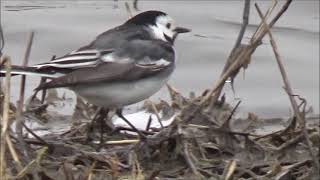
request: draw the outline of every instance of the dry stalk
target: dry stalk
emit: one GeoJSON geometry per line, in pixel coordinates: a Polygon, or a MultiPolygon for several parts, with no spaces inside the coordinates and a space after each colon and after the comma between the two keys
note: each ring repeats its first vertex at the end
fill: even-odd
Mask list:
{"type": "MultiPolygon", "coordinates": [[[[234,46],[227,60],[222,72],[221,77],[226,72],[228,68],[235,60],[235,56],[234,56],[238,49],[240,48],[241,42],[245,33],[247,26],[249,22],[250,6],[250,0],[245,0],[244,3],[243,18],[241,28],[234,46]]],[[[212,101],[216,102],[220,95],[223,88],[223,86],[220,86],[220,87],[217,91],[213,97],[212,101]]],[[[232,87],[233,90],[233,79],[231,83],[232,87]]]]}
{"type": "Polygon", "coordinates": [[[5,169],[6,167],[5,151],[6,149],[6,142],[7,131],[9,123],[9,119],[10,101],[10,91],[11,71],[11,61],[9,57],[8,56],[4,56],[1,60],[1,64],[4,64],[5,66],[6,71],[5,76],[4,95],[3,110],[3,115],[1,125],[1,137],[0,158],[0,179],[6,179],[5,169]]]}
{"type": "Polygon", "coordinates": [[[291,104],[294,111],[294,114],[297,118],[300,123],[304,137],[306,141],[308,148],[310,154],[313,160],[315,168],[316,168],[316,172],[319,172],[320,168],[319,162],[317,157],[314,153],[312,149],[312,145],[307,133],[305,117],[301,113],[299,109],[299,107],[297,103],[292,95],[294,94],[286,72],[284,66],[282,62],[282,59],[278,51],[278,48],[270,29],[266,23],[266,22],[258,5],[256,3],[255,5],[256,9],[260,17],[261,18],[270,38],[270,42],[280,71],[282,76],[283,81],[285,86],[285,89],[288,94],[289,99],[291,104]]]}
{"type": "Polygon", "coordinates": [[[40,142],[44,145],[49,146],[49,144],[44,140],[36,134],[23,123],[22,122],[22,126],[33,136],[40,142]]]}
{"type": "Polygon", "coordinates": [[[131,144],[135,144],[139,142],[141,140],[137,139],[133,139],[129,140],[125,140],[111,141],[106,141],[105,144],[110,145],[122,145],[131,144]]]}
{"type": "MultiPolygon", "coordinates": [[[[221,93],[222,92],[218,90],[223,87],[226,80],[231,76],[233,72],[240,68],[243,64],[251,55],[255,50],[261,42],[261,41],[266,34],[267,32],[266,28],[263,28],[260,33],[255,36],[257,37],[251,37],[254,39],[246,48],[242,50],[239,54],[229,66],[220,78],[214,85],[211,91],[202,99],[201,104],[203,104],[213,97],[217,99],[221,93]]],[[[269,24],[270,29],[271,28],[288,8],[292,1],[293,0],[287,0],[285,4],[283,5],[281,9],[269,24]]]]}
{"type": "Polygon", "coordinates": [[[224,178],[222,179],[226,180],[230,180],[231,179],[233,174],[234,174],[235,170],[236,170],[237,164],[235,160],[230,161],[228,164],[227,164],[224,172],[223,175],[224,178]]]}
{"type": "Polygon", "coordinates": [[[239,106],[241,102],[241,99],[232,110],[229,116],[226,120],[222,125],[221,128],[229,127],[228,128],[229,130],[230,122],[230,121],[233,116],[235,112],[239,106]]]}
{"type": "Polygon", "coordinates": [[[245,0],[244,3],[243,17],[242,24],[241,28],[239,33],[235,44],[232,51],[233,51],[240,46],[242,40],[246,30],[246,28],[249,22],[250,6],[250,0],[245,0]]]}
{"type": "Polygon", "coordinates": [[[66,180],[75,180],[75,179],[72,172],[72,165],[69,163],[65,161],[62,165],[62,169],[66,180]]]}
{"type": "Polygon", "coordinates": [[[8,134],[6,134],[6,142],[8,146],[8,148],[13,159],[16,162],[17,166],[17,170],[19,171],[23,169],[21,168],[23,168],[18,155],[14,147],[13,143],[12,143],[10,138],[8,134]]]}
{"type": "Polygon", "coordinates": [[[150,114],[148,121],[147,126],[146,124],[146,129],[144,130],[149,131],[152,121],[151,115],[150,114]]]}
{"type": "MultiPolygon", "coordinates": [[[[23,149],[23,152],[27,159],[28,161],[29,159],[29,154],[28,154],[26,142],[24,141],[22,128],[23,128],[22,124],[24,121],[24,119],[22,117],[23,108],[24,100],[25,89],[26,77],[27,76],[23,75],[21,77],[20,92],[18,106],[16,116],[16,131],[18,140],[21,145],[23,149]]],[[[33,42],[34,32],[32,31],[29,36],[27,45],[23,62],[22,66],[24,67],[28,65],[32,44],[33,42]]]]}
{"type": "Polygon", "coordinates": [[[88,169],[85,177],[88,177],[84,179],[91,180],[93,179],[93,171],[96,165],[96,161],[94,161],[88,169]]]}
{"type": "MultiPolygon", "coordinates": [[[[267,20],[270,16],[276,6],[278,2],[278,0],[273,0],[272,3],[273,3],[271,7],[269,8],[268,9],[265,15],[264,14],[264,19],[267,20]]],[[[263,22],[262,20],[259,24],[259,25],[252,37],[255,37],[258,35],[256,34],[260,34],[263,26],[263,22]]],[[[255,38],[252,38],[251,41],[251,43],[254,39],[255,38]]]]}
{"type": "Polygon", "coordinates": [[[138,0],[133,0],[133,7],[137,12],[139,10],[138,5],[138,0]]]}
{"type": "Polygon", "coordinates": [[[42,148],[36,151],[36,159],[33,160],[28,163],[29,164],[25,166],[17,175],[15,179],[22,179],[28,172],[32,172],[34,169],[39,168],[41,160],[43,159],[46,154],[48,150],[48,148],[46,147],[42,147],[42,148]]]}
{"type": "Polygon", "coordinates": [[[189,167],[192,171],[195,176],[199,178],[197,179],[203,179],[203,177],[199,171],[198,171],[196,166],[193,162],[190,155],[188,146],[187,142],[184,142],[183,145],[183,154],[184,158],[186,161],[189,167]]]}
{"type": "Polygon", "coordinates": [[[156,115],[158,121],[162,129],[163,128],[164,128],[163,124],[160,117],[159,112],[157,108],[153,102],[149,100],[148,99],[149,103],[150,103],[155,115],[156,115]]]}
{"type": "Polygon", "coordinates": [[[128,2],[125,2],[125,6],[128,14],[129,19],[133,17],[133,14],[130,7],[128,2]]]}

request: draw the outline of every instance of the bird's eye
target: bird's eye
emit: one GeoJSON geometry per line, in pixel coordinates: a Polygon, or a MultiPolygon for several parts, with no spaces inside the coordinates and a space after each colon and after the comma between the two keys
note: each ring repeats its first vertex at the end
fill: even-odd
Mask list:
{"type": "Polygon", "coordinates": [[[167,23],[166,26],[169,30],[171,26],[171,23],[167,23]]]}

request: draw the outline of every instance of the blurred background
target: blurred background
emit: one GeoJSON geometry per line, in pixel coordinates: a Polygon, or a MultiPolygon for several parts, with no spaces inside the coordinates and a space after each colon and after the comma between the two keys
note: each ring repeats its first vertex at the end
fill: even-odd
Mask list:
{"type": "MultiPolygon", "coordinates": [[[[4,53],[11,56],[14,64],[21,64],[25,50],[29,33],[35,30],[35,36],[31,52],[29,64],[41,63],[50,60],[53,55],[61,56],[89,43],[99,34],[126,21],[129,16],[125,6],[126,1],[132,8],[132,1],[97,0],[77,1],[29,0],[19,1],[11,0],[6,1],[1,0],[1,22],[4,32],[5,42],[4,53]]],[[[211,88],[218,79],[227,58],[234,44],[241,26],[243,7],[243,1],[239,0],[225,1],[216,0],[210,1],[180,0],[176,1],[162,0],[158,1],[152,0],[139,1],[138,4],[139,12],[152,9],[165,11],[176,20],[177,25],[193,29],[191,33],[179,36],[176,45],[178,60],[176,70],[169,83],[186,96],[192,91],[199,95],[207,88],[211,88]]],[[[319,0],[302,0],[293,2],[288,10],[280,19],[272,30],[290,80],[296,94],[306,98],[308,105],[312,106],[315,114],[319,114],[319,0]]],[[[282,80],[268,38],[264,38],[262,45],[254,53],[250,66],[244,73],[240,72],[235,81],[235,95],[228,83],[224,90],[228,102],[234,104],[240,99],[242,103],[237,113],[244,116],[249,112],[253,112],[263,117],[285,117],[291,114],[289,100],[283,88],[282,80]]],[[[263,0],[252,1],[249,23],[244,39],[244,43],[248,41],[260,21],[253,4],[257,2],[264,11],[271,5],[271,1],[263,0]]],[[[26,95],[30,96],[39,82],[39,78],[29,77],[26,95]]],[[[18,100],[19,78],[13,78],[12,101],[18,100]]],[[[162,99],[169,100],[169,95],[165,87],[151,98],[155,100],[162,99]]],[[[133,14],[140,13],[131,8],[133,14]]],[[[60,93],[67,91],[61,88],[60,93]]]]}

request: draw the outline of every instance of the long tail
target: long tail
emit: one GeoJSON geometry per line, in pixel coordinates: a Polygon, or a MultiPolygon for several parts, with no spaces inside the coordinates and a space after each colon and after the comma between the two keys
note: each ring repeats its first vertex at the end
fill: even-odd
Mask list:
{"type": "MultiPolygon", "coordinates": [[[[30,75],[43,77],[52,78],[56,78],[60,76],[61,76],[61,74],[56,72],[57,71],[41,70],[36,67],[26,67],[16,66],[12,66],[11,73],[13,75],[30,75]]],[[[0,68],[0,77],[6,76],[5,75],[6,71],[2,65],[0,68]]]]}

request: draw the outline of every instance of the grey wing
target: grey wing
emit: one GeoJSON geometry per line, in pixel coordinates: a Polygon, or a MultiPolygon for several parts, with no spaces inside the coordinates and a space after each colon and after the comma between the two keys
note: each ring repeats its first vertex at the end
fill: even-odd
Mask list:
{"type": "Polygon", "coordinates": [[[141,39],[145,40],[150,39],[152,38],[150,32],[146,29],[141,26],[131,25],[123,25],[116,27],[105,32],[97,36],[97,38],[88,45],[81,48],[78,50],[99,49],[115,49],[133,40],[137,39],[141,39]]]}
{"type": "Polygon", "coordinates": [[[174,69],[174,51],[170,45],[163,42],[158,41],[152,42],[145,42],[143,43],[139,41],[133,41],[130,43],[132,46],[125,45],[127,46],[120,48],[107,55],[116,58],[123,59],[131,57],[129,61],[124,63],[114,62],[109,62],[111,61],[103,62],[105,57],[101,57],[102,59],[100,63],[93,67],[82,68],[74,71],[61,77],[54,79],[51,81],[40,85],[37,89],[43,89],[61,87],[68,87],[81,84],[85,84],[97,82],[124,81],[131,81],[150,76],[155,74],[160,73],[165,71],[170,72],[174,69]],[[128,51],[124,51],[125,48],[128,51]]]}
{"type": "Polygon", "coordinates": [[[148,64],[163,63],[167,64],[170,63],[174,63],[175,59],[175,53],[173,48],[171,44],[160,40],[145,40],[139,39],[137,40],[133,40],[126,43],[121,46],[114,51],[113,53],[107,54],[101,57],[101,61],[108,62],[133,62],[137,64],[148,64]]]}
{"type": "MultiPolygon", "coordinates": [[[[69,72],[73,70],[85,67],[94,66],[99,63],[101,57],[109,54],[115,50],[113,49],[121,49],[123,45],[130,43],[133,39],[150,39],[150,35],[147,30],[138,26],[132,26],[129,28],[126,26],[119,26],[109,30],[97,36],[95,40],[88,45],[83,47],[64,56],[55,59],[49,62],[36,65],[32,66],[40,70],[47,69],[52,69],[57,71],[61,70],[69,72]]],[[[113,61],[114,59],[110,60],[113,61]]]]}

